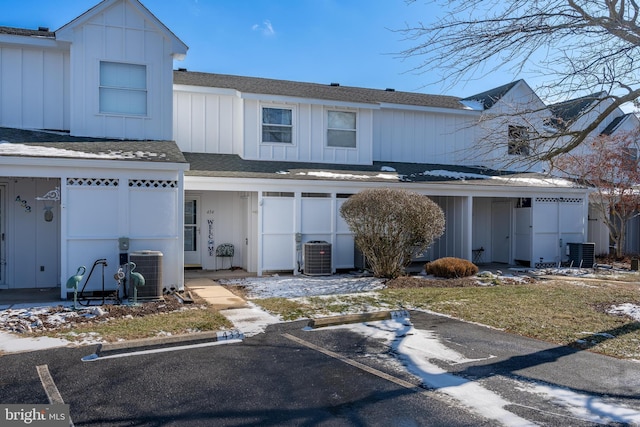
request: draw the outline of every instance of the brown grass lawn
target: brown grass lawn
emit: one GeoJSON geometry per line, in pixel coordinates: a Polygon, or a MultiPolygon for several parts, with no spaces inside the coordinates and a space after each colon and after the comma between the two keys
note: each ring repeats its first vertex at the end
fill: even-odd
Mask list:
{"type": "Polygon", "coordinates": [[[501,329],[508,332],[539,339],[553,343],[587,349],[615,357],[640,359],[640,323],[628,317],[612,315],[606,312],[611,306],[626,303],[640,304],[640,286],[639,282],[567,278],[531,281],[532,283],[504,283],[493,286],[479,286],[472,278],[447,281],[418,278],[402,278],[390,282],[378,295],[317,297],[293,300],[278,298],[263,299],[254,302],[286,319],[305,317],[313,318],[333,314],[403,307],[417,309],[425,309],[501,329]]]}

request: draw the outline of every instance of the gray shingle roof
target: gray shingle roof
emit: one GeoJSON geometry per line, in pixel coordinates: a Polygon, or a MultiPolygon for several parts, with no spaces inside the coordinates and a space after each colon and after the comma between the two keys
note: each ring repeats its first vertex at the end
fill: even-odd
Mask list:
{"type": "Polygon", "coordinates": [[[466,98],[462,99],[462,101],[476,101],[481,103],[485,109],[489,109],[518,83],[522,80],[518,80],[513,82],[470,96],[466,98]]]}
{"type": "Polygon", "coordinates": [[[454,109],[468,109],[459,102],[459,98],[451,96],[435,95],[379,89],[372,89],[326,84],[309,83],[261,78],[185,71],[174,71],[174,84],[232,89],[245,93],[285,96],[358,103],[375,104],[384,103],[454,109]]]}
{"type": "Polygon", "coordinates": [[[37,30],[0,26],[0,34],[14,35],[21,36],[30,37],[34,37],[55,38],[55,33],[51,31],[47,31],[39,29],[37,30]]]}
{"type": "Polygon", "coordinates": [[[174,141],[128,141],[94,138],[74,137],[64,133],[6,128],[0,127],[0,140],[19,145],[6,148],[0,143],[0,156],[38,157],[61,158],[97,158],[117,160],[142,161],[173,163],[186,163],[186,159],[174,141]]]}
{"type": "Polygon", "coordinates": [[[602,135],[606,135],[608,136],[614,133],[614,132],[623,121],[633,114],[634,113],[629,113],[622,115],[615,118],[601,133],[602,135]]]}
{"type": "MultiPolygon", "coordinates": [[[[517,176],[517,174],[482,168],[448,165],[407,163],[395,162],[382,162],[376,161],[371,165],[360,165],[271,161],[245,160],[236,155],[227,154],[183,153],[190,165],[190,170],[185,172],[185,176],[273,179],[346,181],[367,182],[399,182],[412,183],[425,182],[488,183],[484,178],[517,176]]],[[[506,181],[501,183],[491,182],[492,185],[508,185],[506,181]]]]}
{"type": "Polygon", "coordinates": [[[550,105],[549,108],[553,115],[558,119],[555,123],[562,128],[566,128],[580,116],[586,112],[595,101],[603,99],[607,95],[606,92],[601,92],[593,94],[550,105]]]}

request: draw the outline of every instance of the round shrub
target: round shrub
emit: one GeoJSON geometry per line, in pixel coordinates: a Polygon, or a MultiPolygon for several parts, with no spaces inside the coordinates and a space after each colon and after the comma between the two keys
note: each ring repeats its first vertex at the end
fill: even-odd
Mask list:
{"type": "Polygon", "coordinates": [[[444,257],[428,263],[425,266],[426,273],[437,277],[450,278],[459,278],[471,276],[478,272],[478,267],[470,261],[463,259],[451,257],[444,257]]]}

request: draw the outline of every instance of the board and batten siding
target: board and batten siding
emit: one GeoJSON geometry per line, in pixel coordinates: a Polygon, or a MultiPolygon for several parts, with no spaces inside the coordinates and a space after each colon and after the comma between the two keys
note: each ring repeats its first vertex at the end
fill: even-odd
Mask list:
{"type": "Polygon", "coordinates": [[[63,50],[48,48],[14,46],[5,45],[0,48],[0,126],[18,128],[68,130],[70,118],[69,83],[69,53],[63,50]]]}
{"type": "Polygon", "coordinates": [[[476,133],[473,123],[476,117],[468,115],[402,110],[381,109],[373,112],[373,160],[378,161],[448,164],[477,164],[477,159],[470,155],[472,145],[476,138],[476,133]]]}
{"type": "Polygon", "coordinates": [[[236,96],[213,93],[206,93],[182,89],[175,89],[173,96],[174,139],[182,151],[200,153],[233,154],[241,154],[242,142],[242,106],[243,100],[236,96]]]}
{"type": "Polygon", "coordinates": [[[126,2],[117,3],[83,24],[73,29],[73,37],[71,45],[71,79],[74,83],[71,87],[71,101],[70,130],[72,135],[128,139],[170,140],[173,136],[172,127],[172,100],[173,62],[171,41],[166,39],[153,24],[149,22],[130,5],[126,2]],[[99,113],[100,61],[107,61],[142,65],[146,66],[147,100],[147,114],[139,116],[132,115],[99,113]]]}
{"type": "Polygon", "coordinates": [[[372,111],[367,109],[336,107],[323,105],[300,103],[276,103],[247,99],[244,104],[244,127],[245,133],[243,155],[244,159],[261,160],[292,161],[346,164],[372,164],[372,111]],[[267,143],[261,143],[261,107],[291,108],[293,112],[293,143],[289,144],[267,143]],[[327,129],[327,110],[352,111],[356,113],[356,148],[328,147],[326,139],[327,129]]]}

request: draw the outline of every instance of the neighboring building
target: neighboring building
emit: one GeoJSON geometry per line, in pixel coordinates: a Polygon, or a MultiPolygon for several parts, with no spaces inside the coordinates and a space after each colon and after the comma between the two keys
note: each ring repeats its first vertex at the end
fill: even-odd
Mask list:
{"type": "MultiPolygon", "coordinates": [[[[584,129],[593,122],[594,118],[611,105],[611,100],[606,99],[606,92],[601,92],[551,105],[549,109],[552,113],[554,126],[564,131],[574,131],[584,129]]],[[[615,138],[631,132],[636,132],[640,127],[640,121],[634,113],[625,113],[621,108],[616,108],[597,128],[593,130],[587,139],[600,136],[615,138]]],[[[608,228],[603,221],[600,210],[592,203],[589,208],[588,235],[588,241],[595,243],[596,254],[606,254],[613,250],[608,228]]],[[[640,254],[640,218],[636,217],[627,222],[624,253],[640,254]]],[[[571,151],[578,155],[588,154],[590,148],[588,144],[582,144],[571,151]]],[[[638,153],[637,149],[628,154],[638,159],[638,153]]]]}
{"type": "MultiPolygon", "coordinates": [[[[518,159],[527,157],[527,128],[517,119],[505,123],[488,120],[522,104],[544,105],[523,80],[467,98],[380,90],[172,70],[174,60],[185,56],[187,47],[136,0],[106,0],[55,32],[0,27],[0,142],[0,172],[0,288],[60,286],[81,265],[90,266],[97,258],[108,260],[107,279],[113,277],[119,262],[119,237],[130,238],[130,251],[146,249],[163,252],[164,286],[182,286],[184,265],[206,269],[234,266],[259,274],[271,271],[304,272],[304,246],[308,241],[325,241],[332,245],[330,270],[351,269],[361,264],[350,231],[338,213],[341,205],[350,195],[371,187],[407,188],[430,197],[446,212],[446,233],[419,259],[428,260],[451,255],[476,261],[537,266],[554,265],[566,259],[566,243],[587,240],[588,190],[537,172],[518,159]],[[477,149],[487,137],[506,140],[504,152],[477,149]],[[216,248],[222,244],[233,244],[233,256],[216,257],[216,248]],[[38,200],[58,187],[59,201],[38,200]]],[[[545,116],[527,117],[527,123],[544,123],[545,116]]]]}
{"type": "MultiPolygon", "coordinates": [[[[106,0],[55,32],[42,29],[36,31],[0,27],[0,141],[9,141],[0,146],[0,287],[8,288],[61,286],[61,298],[67,298],[65,283],[81,264],[90,269],[96,260],[105,258],[108,266],[104,275],[107,289],[116,287],[113,277],[119,263],[119,237],[129,237],[131,250],[154,250],[163,252],[163,279],[167,285],[183,285],[182,226],[184,185],[183,174],[189,166],[172,138],[172,59],[186,55],[187,47],[137,1],[106,0]]],[[[96,271],[97,283],[101,284],[100,271],[96,271]]]]}

